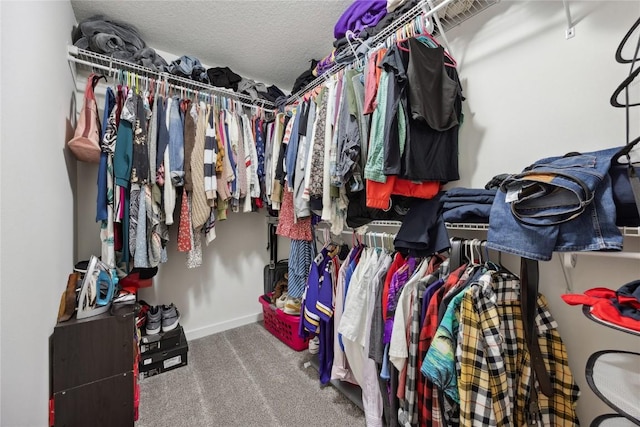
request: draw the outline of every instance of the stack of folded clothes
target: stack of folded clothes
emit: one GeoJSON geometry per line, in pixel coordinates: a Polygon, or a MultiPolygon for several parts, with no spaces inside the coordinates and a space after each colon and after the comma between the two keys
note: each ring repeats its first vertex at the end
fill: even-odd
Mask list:
{"type": "Polygon", "coordinates": [[[457,187],[447,190],[445,194],[440,199],[442,207],[442,217],[446,223],[489,223],[489,216],[497,189],[481,189],[457,187]]]}
{"type": "Polygon", "coordinates": [[[73,28],[72,35],[73,44],[79,48],[110,56],[114,58],[144,66],[154,70],[163,71],[167,65],[166,61],[151,48],[147,47],[145,42],[133,26],[108,19],[100,14],[86,19],[73,28]]]}
{"type": "Polygon", "coordinates": [[[427,257],[436,253],[440,253],[449,249],[450,245],[449,237],[442,217],[439,213],[440,204],[438,199],[440,194],[431,199],[415,199],[405,216],[394,240],[394,246],[397,251],[410,256],[421,257],[427,257]]]}

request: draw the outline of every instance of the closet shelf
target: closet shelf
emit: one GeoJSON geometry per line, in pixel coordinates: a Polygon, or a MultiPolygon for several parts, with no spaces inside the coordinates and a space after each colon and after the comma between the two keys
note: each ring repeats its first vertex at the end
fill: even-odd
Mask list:
{"type": "Polygon", "coordinates": [[[489,224],[477,223],[445,223],[446,228],[452,230],[461,230],[482,231],[487,231],[489,228],[489,224]]]}
{"type": "MultiPolygon", "coordinates": [[[[489,7],[497,3],[500,0],[457,0],[448,5],[446,12],[439,12],[438,16],[440,20],[443,31],[448,31],[461,24],[465,21],[483,11],[489,7]]],[[[434,35],[438,36],[438,29],[436,28],[434,35]]],[[[435,1],[434,5],[438,3],[435,1]]]]}
{"type": "MultiPolygon", "coordinates": [[[[460,230],[483,231],[488,231],[489,227],[489,224],[469,223],[446,223],[447,229],[454,230],[460,230]]],[[[640,237],[640,226],[633,227],[629,226],[618,227],[624,237],[640,237]]],[[[596,250],[595,254],[602,254],[602,252],[597,252],[596,250]]]]}
{"type": "Polygon", "coordinates": [[[67,59],[71,67],[74,80],[77,80],[76,66],[80,66],[93,71],[100,70],[105,71],[111,76],[115,76],[121,71],[127,71],[145,77],[153,78],[161,82],[165,82],[178,90],[184,89],[193,91],[211,93],[245,102],[253,106],[260,106],[269,109],[275,109],[275,104],[271,101],[259,99],[255,101],[248,95],[238,93],[228,89],[214,86],[178,76],[165,72],[160,72],[140,65],[79,48],[75,46],[71,45],[68,49],[67,59]]]}
{"type": "MultiPolygon", "coordinates": [[[[420,0],[416,5],[386,27],[379,33],[364,42],[371,49],[379,46],[383,43],[398,30],[422,14],[426,17],[431,17],[437,13],[436,21],[440,26],[433,31],[434,36],[441,35],[498,2],[500,0],[420,0]]],[[[354,63],[355,62],[336,64],[322,75],[318,77],[294,94],[290,95],[288,102],[290,104],[298,100],[301,96],[322,84],[331,76],[354,63]]]]}

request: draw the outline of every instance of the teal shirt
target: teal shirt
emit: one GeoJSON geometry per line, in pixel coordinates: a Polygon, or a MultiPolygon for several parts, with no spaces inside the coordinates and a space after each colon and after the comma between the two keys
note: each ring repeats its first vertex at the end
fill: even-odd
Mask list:
{"type": "Polygon", "coordinates": [[[380,78],[379,87],[376,98],[377,106],[374,111],[372,117],[369,146],[367,160],[364,173],[365,179],[383,183],[387,182],[384,173],[384,138],[385,116],[385,108],[387,104],[387,91],[390,75],[387,71],[383,70],[380,78]]]}
{"type": "MultiPolygon", "coordinates": [[[[384,133],[388,88],[390,82],[391,74],[384,69],[381,74],[376,100],[377,104],[372,116],[371,128],[367,159],[364,175],[366,179],[378,182],[385,183],[387,178],[384,172],[384,133]]],[[[402,103],[398,106],[397,116],[398,132],[400,148],[400,155],[404,153],[405,144],[407,136],[406,131],[407,126],[406,117],[402,103]]]]}

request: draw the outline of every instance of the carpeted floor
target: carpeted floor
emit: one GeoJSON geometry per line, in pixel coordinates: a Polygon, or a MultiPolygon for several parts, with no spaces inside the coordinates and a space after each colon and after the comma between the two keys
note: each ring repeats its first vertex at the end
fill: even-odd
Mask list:
{"type": "Polygon", "coordinates": [[[304,367],[311,357],[307,350],[296,353],[264,329],[262,323],[256,323],[189,342],[188,365],[144,380],[140,381],[141,394],[139,419],[135,427],[201,427],[301,426],[314,427],[319,426],[344,427],[365,426],[364,412],[331,386],[321,387],[318,378],[318,373],[312,366],[304,367]]]}

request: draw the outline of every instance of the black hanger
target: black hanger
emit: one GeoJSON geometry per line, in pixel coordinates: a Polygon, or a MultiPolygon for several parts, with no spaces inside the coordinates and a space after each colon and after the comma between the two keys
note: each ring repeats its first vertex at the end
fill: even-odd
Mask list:
{"type": "Polygon", "coordinates": [[[617,164],[623,164],[621,163],[620,163],[620,159],[624,156],[626,157],[629,162],[630,163],[631,163],[630,154],[631,150],[640,142],[640,137],[638,137],[626,144],[616,155],[613,159],[613,161],[617,164]]]}
{"type": "Polygon", "coordinates": [[[450,239],[451,250],[450,263],[450,271],[454,271],[463,264],[462,247],[463,239],[456,237],[450,239]]]}
{"type": "Polygon", "coordinates": [[[616,62],[624,64],[627,63],[632,63],[637,57],[637,51],[635,57],[636,58],[628,59],[624,59],[622,56],[622,51],[624,46],[638,26],[640,26],[640,17],[631,27],[625,35],[618,46],[615,55],[616,62]]]}
{"type": "Polygon", "coordinates": [[[628,87],[633,82],[640,72],[640,67],[634,70],[635,63],[638,61],[638,54],[640,50],[640,37],[639,35],[634,54],[633,59],[629,60],[624,60],[621,56],[621,51],[623,46],[634,30],[640,23],[640,18],[632,27],[623,39],[616,53],[616,59],[617,61],[620,54],[620,59],[618,62],[624,61],[626,63],[631,63],[631,69],[627,78],[621,82],[615,90],[610,100],[611,105],[619,108],[636,106],[640,105],[640,102],[632,104],[629,104],[628,95],[628,87]],[[625,90],[625,104],[618,102],[618,97],[623,90],[625,90]]]}
{"type": "Polygon", "coordinates": [[[613,107],[622,108],[627,107],[631,107],[640,105],[640,102],[636,103],[630,104],[626,102],[623,104],[619,102],[617,98],[623,90],[627,90],[629,85],[633,82],[640,72],[640,68],[637,68],[626,78],[620,84],[615,90],[611,97],[610,102],[613,107]]]}
{"type": "Polygon", "coordinates": [[[487,258],[485,265],[488,269],[496,271],[497,273],[514,277],[519,277],[504,266],[502,262],[502,252],[498,250],[498,261],[497,263],[487,258]]]}

